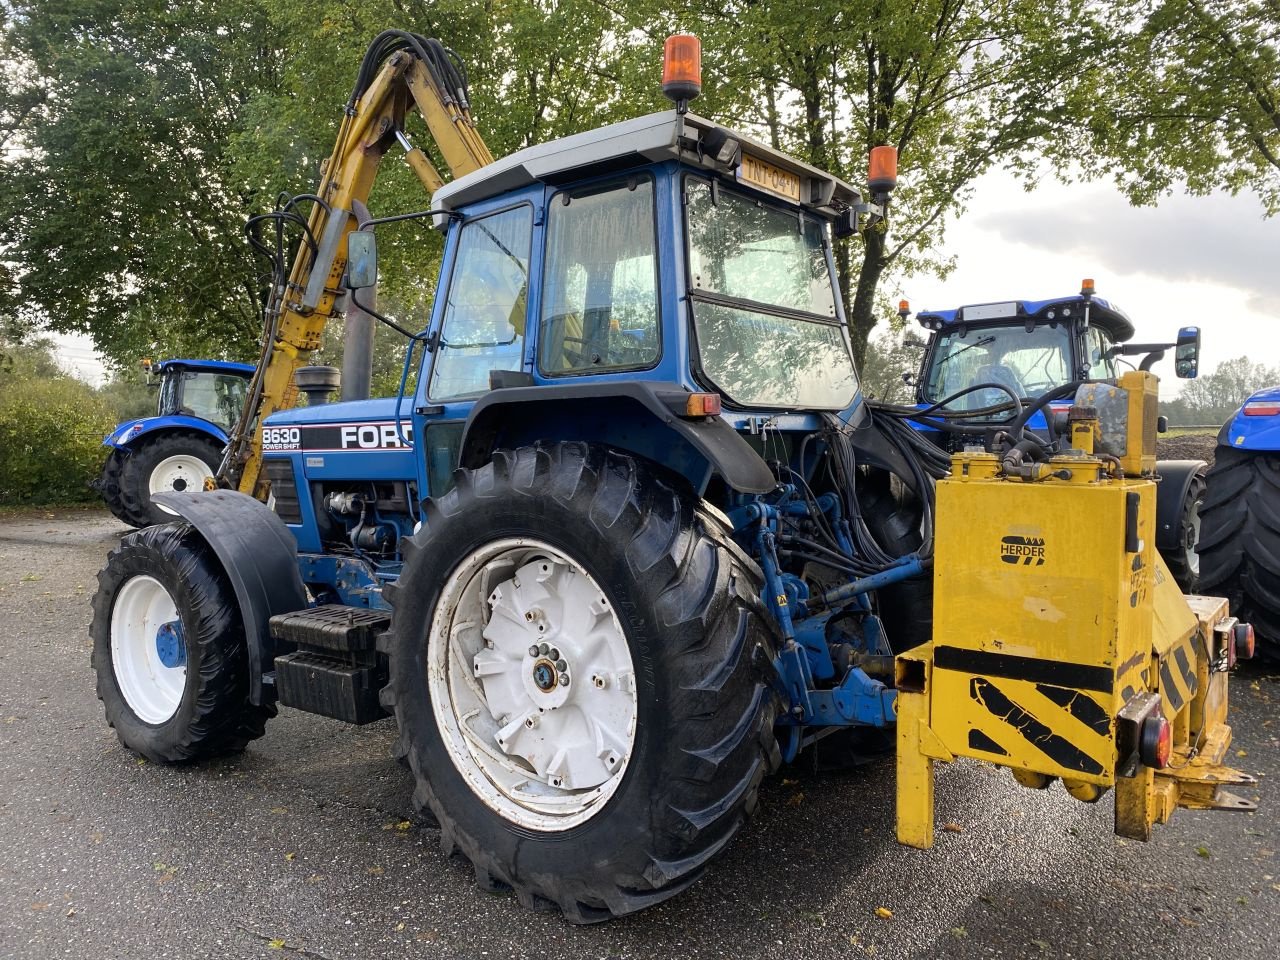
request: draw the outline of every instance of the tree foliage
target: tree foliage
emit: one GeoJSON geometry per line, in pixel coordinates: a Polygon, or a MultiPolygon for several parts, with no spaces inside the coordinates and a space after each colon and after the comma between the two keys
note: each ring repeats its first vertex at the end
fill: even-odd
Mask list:
{"type": "Polygon", "coordinates": [[[1107,32],[1118,38],[1119,48],[1109,69],[1097,73],[1099,89],[1085,107],[1095,150],[1079,158],[1094,175],[1117,170],[1116,181],[1135,203],[1153,203],[1182,183],[1196,194],[1247,189],[1257,193],[1272,215],[1280,210],[1280,3],[1275,0],[1121,0],[1104,6],[1107,32]]]}
{"type": "Polygon", "coordinates": [[[1176,399],[1162,405],[1162,410],[1173,424],[1221,424],[1226,422],[1251,394],[1264,387],[1280,385],[1280,368],[1257,363],[1244,356],[1221,362],[1214,371],[1187,382],[1176,399]]]}

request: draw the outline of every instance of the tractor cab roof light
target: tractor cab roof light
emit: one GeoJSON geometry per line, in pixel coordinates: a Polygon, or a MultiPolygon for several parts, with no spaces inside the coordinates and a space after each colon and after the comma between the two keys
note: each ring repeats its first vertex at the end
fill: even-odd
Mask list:
{"type": "Polygon", "coordinates": [[[868,186],[873,195],[887,194],[896,188],[898,151],[895,146],[883,145],[871,149],[869,158],[868,177],[868,186]]]}
{"type": "Polygon", "coordinates": [[[899,317],[905,320],[910,316],[910,305],[908,300],[904,299],[899,301],[898,308],[898,313],[899,317]]]}
{"type": "Polygon", "coordinates": [[[1095,280],[1091,278],[1086,278],[1082,280],[1081,287],[1081,296],[1087,297],[1091,297],[1095,295],[1096,289],[1095,280]]]}
{"type": "Polygon", "coordinates": [[[665,40],[662,79],[662,93],[675,103],[678,112],[682,114],[688,111],[688,103],[701,93],[701,44],[698,37],[690,34],[673,34],[665,40]]]}

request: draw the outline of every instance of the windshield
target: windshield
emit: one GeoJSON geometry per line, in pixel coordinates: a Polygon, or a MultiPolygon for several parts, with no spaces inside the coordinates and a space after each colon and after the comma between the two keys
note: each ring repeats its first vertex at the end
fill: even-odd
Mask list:
{"type": "Polygon", "coordinates": [[[834,287],[828,265],[823,226],[816,221],[719,188],[715,197],[709,182],[693,178],[686,183],[689,242],[689,277],[701,369],[713,384],[739,405],[842,409],[854,399],[857,381],[845,334],[836,314],[834,287]]]}
{"type": "Polygon", "coordinates": [[[243,408],[247,389],[247,379],[241,376],[207,372],[186,372],[181,375],[181,406],[173,412],[201,418],[229,430],[238,419],[243,408]]]}
{"type": "MultiPolygon", "coordinates": [[[[1032,398],[1071,380],[1070,335],[1065,326],[1038,325],[1028,331],[1024,325],[966,329],[963,335],[958,330],[941,334],[931,355],[930,366],[925,379],[925,400],[939,402],[965,388],[981,383],[1000,383],[1021,398],[1032,398]]],[[[970,410],[1006,402],[1009,395],[998,389],[984,389],[965,395],[949,405],[953,409],[970,410]]]]}

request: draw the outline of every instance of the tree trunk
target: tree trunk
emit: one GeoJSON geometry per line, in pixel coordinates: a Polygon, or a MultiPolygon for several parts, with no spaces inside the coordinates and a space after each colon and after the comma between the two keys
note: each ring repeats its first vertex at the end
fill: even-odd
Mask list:
{"type": "Polygon", "coordinates": [[[848,317],[850,336],[855,362],[861,366],[865,358],[869,336],[877,321],[875,308],[878,285],[886,265],[886,241],[884,232],[877,226],[863,232],[864,251],[861,268],[848,317]]]}

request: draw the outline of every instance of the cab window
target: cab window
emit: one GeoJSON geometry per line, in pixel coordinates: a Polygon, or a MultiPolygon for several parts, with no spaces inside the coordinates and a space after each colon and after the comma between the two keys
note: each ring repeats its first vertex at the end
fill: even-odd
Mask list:
{"type": "Polygon", "coordinates": [[[429,398],[443,400],[472,396],[489,390],[489,373],[495,370],[515,371],[521,368],[525,328],[529,260],[532,230],[532,209],[526,205],[463,223],[444,312],[441,335],[428,388],[429,398]]]}
{"type": "Polygon", "coordinates": [[[1108,357],[1107,353],[1113,345],[1110,337],[1098,327],[1090,326],[1086,334],[1086,347],[1089,379],[1103,380],[1108,379],[1115,379],[1117,375],[1114,358],[1108,357]]]}
{"type": "Polygon", "coordinates": [[[551,201],[547,230],[547,251],[542,303],[539,366],[546,375],[588,374],[608,369],[646,368],[656,363],[660,351],[653,185],[650,179],[634,179],[626,183],[588,192],[559,194],[551,201]]]}

